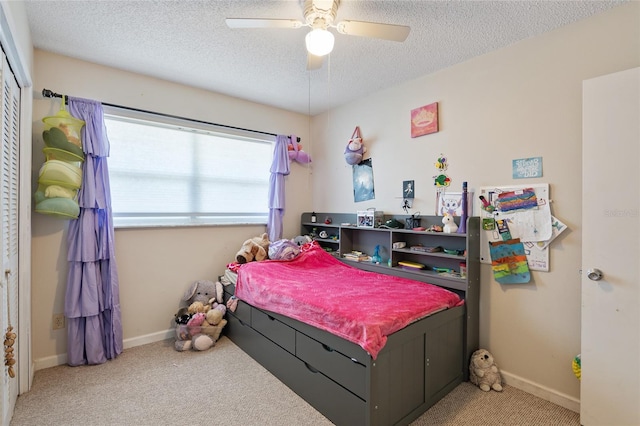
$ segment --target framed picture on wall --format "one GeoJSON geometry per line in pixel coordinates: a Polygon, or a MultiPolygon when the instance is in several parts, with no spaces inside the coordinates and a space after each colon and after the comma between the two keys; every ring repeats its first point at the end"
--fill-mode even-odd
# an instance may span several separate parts
{"type": "Polygon", "coordinates": [[[413,138],[437,132],[439,131],[438,120],[438,103],[434,101],[434,103],[411,110],[411,137],[413,138]]]}
{"type": "MultiPolygon", "coordinates": [[[[442,216],[446,213],[448,213],[453,216],[462,216],[462,192],[444,192],[436,191],[436,210],[435,215],[442,216]]],[[[467,217],[472,216],[473,210],[473,206],[472,202],[473,198],[473,192],[467,192],[467,217]]]]}

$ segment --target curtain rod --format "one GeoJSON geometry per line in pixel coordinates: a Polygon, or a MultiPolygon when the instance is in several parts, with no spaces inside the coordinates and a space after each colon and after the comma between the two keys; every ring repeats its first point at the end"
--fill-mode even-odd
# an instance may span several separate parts
{"type": "MultiPolygon", "coordinates": [[[[224,128],[249,132],[273,136],[277,136],[277,134],[273,133],[231,126],[184,117],[151,111],[130,107],[107,103],[101,102],[103,105],[127,110],[137,112],[147,113],[157,115],[168,118],[184,120],[195,122],[202,124],[211,125],[224,128]]],[[[63,95],[52,91],[48,89],[43,89],[42,92],[43,97],[54,98],[62,98],[63,95]]],[[[297,142],[300,142],[300,137],[297,137],[297,142]]]]}

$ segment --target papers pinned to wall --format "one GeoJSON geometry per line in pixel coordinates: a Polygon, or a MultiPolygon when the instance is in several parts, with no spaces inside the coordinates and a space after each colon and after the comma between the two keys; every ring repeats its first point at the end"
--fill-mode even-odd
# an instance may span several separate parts
{"type": "MultiPolygon", "coordinates": [[[[549,184],[530,184],[523,185],[492,187],[483,187],[479,189],[478,197],[476,197],[476,207],[482,219],[501,219],[507,222],[512,239],[518,238],[522,241],[530,270],[549,271],[549,244],[562,232],[566,229],[566,225],[551,215],[549,192],[549,184]],[[482,195],[492,208],[487,209],[480,200],[482,195]]],[[[481,230],[480,259],[482,263],[491,263],[490,247],[489,242],[502,241],[501,236],[497,228],[481,230]]]]}

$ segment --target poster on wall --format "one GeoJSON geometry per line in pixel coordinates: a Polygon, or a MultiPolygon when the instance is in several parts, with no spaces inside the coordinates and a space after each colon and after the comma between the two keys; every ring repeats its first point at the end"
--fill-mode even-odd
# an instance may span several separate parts
{"type": "Polygon", "coordinates": [[[372,159],[369,158],[356,165],[352,166],[353,170],[353,183],[354,201],[357,202],[365,201],[375,199],[375,193],[372,164],[372,159]]]}

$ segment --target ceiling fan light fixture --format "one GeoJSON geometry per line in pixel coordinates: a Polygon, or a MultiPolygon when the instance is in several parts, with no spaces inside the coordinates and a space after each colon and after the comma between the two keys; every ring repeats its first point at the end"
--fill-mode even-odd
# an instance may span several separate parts
{"type": "Polygon", "coordinates": [[[333,34],[326,29],[316,28],[308,33],[305,38],[306,47],[308,52],[316,56],[323,56],[329,54],[333,49],[335,38],[333,34]]]}

